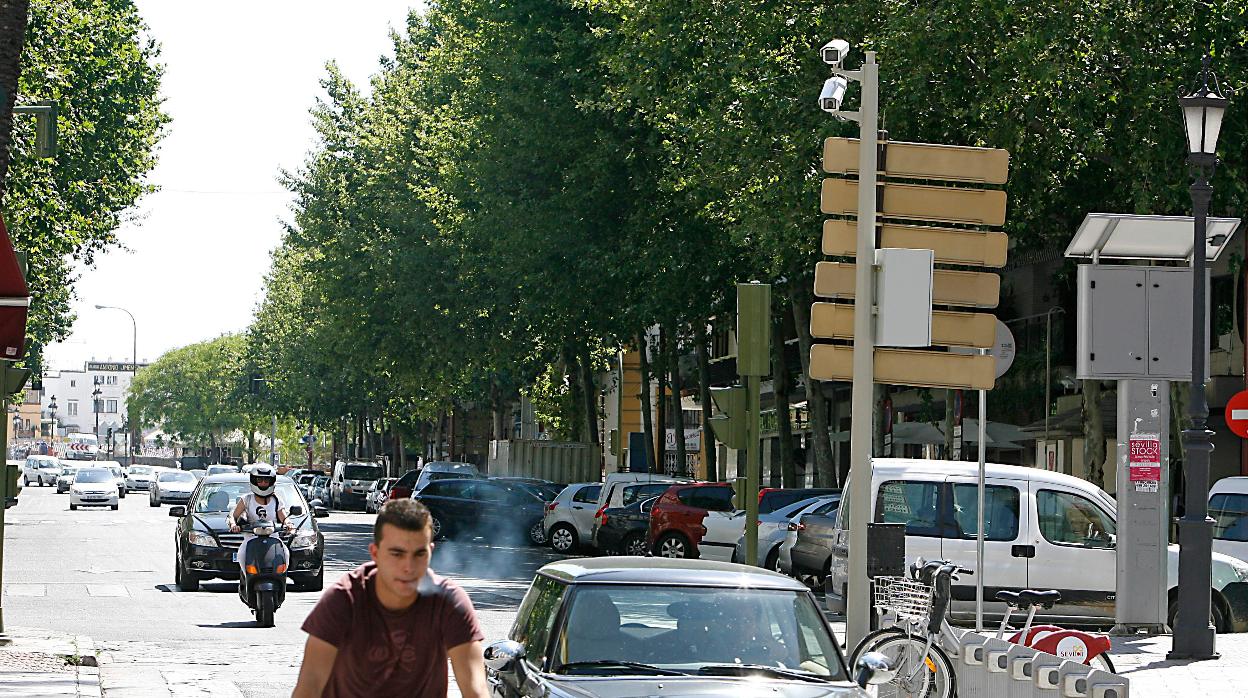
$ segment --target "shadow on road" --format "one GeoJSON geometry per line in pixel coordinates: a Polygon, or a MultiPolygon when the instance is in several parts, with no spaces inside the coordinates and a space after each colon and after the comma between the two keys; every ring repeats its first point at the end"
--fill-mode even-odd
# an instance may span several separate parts
{"type": "Polygon", "coordinates": [[[249,628],[258,627],[253,619],[248,621],[231,621],[214,624],[197,624],[197,627],[209,629],[226,629],[249,628]]]}

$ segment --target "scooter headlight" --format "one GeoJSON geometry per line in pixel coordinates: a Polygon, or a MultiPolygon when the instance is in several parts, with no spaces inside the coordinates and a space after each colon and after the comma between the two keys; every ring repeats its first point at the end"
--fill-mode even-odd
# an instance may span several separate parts
{"type": "Polygon", "coordinates": [[[189,544],[204,547],[218,547],[216,541],[210,534],[199,531],[191,531],[188,536],[189,544]]]}
{"type": "Polygon", "coordinates": [[[290,549],[307,549],[315,547],[317,538],[315,531],[300,532],[291,539],[290,549]]]}

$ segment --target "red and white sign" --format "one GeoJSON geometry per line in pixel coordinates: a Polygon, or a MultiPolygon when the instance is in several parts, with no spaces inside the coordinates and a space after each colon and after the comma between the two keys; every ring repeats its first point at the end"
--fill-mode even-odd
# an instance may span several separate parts
{"type": "Polygon", "coordinates": [[[1225,408],[1225,421],[1232,432],[1242,438],[1248,438],[1248,389],[1238,393],[1231,397],[1225,408]]]}
{"type": "Polygon", "coordinates": [[[1161,443],[1159,434],[1149,434],[1137,433],[1129,436],[1129,480],[1134,483],[1136,492],[1157,492],[1161,477],[1161,443]]]}

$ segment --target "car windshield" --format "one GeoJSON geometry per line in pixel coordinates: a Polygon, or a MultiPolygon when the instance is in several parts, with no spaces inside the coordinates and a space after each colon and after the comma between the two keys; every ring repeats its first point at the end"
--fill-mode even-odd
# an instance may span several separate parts
{"type": "Polygon", "coordinates": [[[192,473],[180,471],[171,471],[169,472],[163,472],[158,475],[158,481],[163,482],[193,482],[197,480],[192,473]]]}
{"type": "Polygon", "coordinates": [[[207,473],[211,475],[223,473],[227,473],[238,472],[231,466],[219,466],[221,465],[208,468],[207,473]]]}
{"type": "MultiPolygon", "coordinates": [[[[248,481],[207,483],[200,487],[190,506],[190,511],[198,513],[220,513],[232,511],[240,497],[249,492],[251,487],[248,481]]],[[[293,484],[287,480],[277,483],[276,495],[281,506],[288,508],[293,505],[303,506],[303,501],[293,484]]]]}
{"type": "Polygon", "coordinates": [[[576,674],[622,673],[618,668],[593,665],[597,662],[632,662],[691,673],[714,673],[710,665],[753,665],[804,673],[829,680],[845,680],[846,674],[836,643],[809,594],[783,590],[734,589],[648,585],[586,585],[575,590],[555,644],[554,672],[576,674]]]}
{"type": "Polygon", "coordinates": [[[375,480],[383,476],[382,467],[375,465],[346,465],[344,468],[344,478],[352,480],[375,480]]]}
{"type": "Polygon", "coordinates": [[[101,483],[110,482],[113,478],[112,473],[107,470],[101,469],[87,469],[78,471],[75,477],[75,481],[79,483],[101,483]]]}
{"type": "Polygon", "coordinates": [[[151,469],[147,467],[139,466],[133,466],[129,469],[129,473],[133,475],[137,474],[146,475],[151,474],[151,469]]]}
{"type": "Polygon", "coordinates": [[[71,467],[63,467],[61,471],[61,475],[73,475],[78,469],[71,467]]]}

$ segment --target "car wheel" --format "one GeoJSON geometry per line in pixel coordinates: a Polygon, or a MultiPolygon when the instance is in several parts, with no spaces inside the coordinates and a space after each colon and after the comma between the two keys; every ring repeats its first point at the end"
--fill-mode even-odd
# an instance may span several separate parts
{"type": "Polygon", "coordinates": [[[778,572],[779,545],[773,547],[766,557],[763,565],[764,569],[770,570],[778,572]]]}
{"type": "Polygon", "coordinates": [[[322,591],[324,580],[324,568],[323,564],[316,576],[302,582],[295,582],[294,587],[296,591],[322,591]]]}
{"type": "Polygon", "coordinates": [[[549,542],[554,551],[564,554],[568,554],[574,551],[578,544],[577,535],[574,529],[566,524],[557,524],[550,531],[549,542]]]}
{"type": "Polygon", "coordinates": [[[543,523],[540,519],[532,525],[528,532],[528,537],[531,544],[539,546],[544,545],[547,541],[543,523]]]}
{"type": "Polygon", "coordinates": [[[72,504],[71,502],[70,506],[70,510],[72,511],[76,511],[78,509],[78,505],[72,504]]]}
{"type": "Polygon", "coordinates": [[[654,552],[655,556],[670,558],[690,558],[692,555],[691,546],[687,538],[683,534],[677,533],[667,533],[658,540],[655,545],[654,552]]]}
{"type": "Polygon", "coordinates": [[[647,546],[644,533],[635,533],[627,538],[621,546],[621,550],[624,555],[631,556],[647,556],[649,552],[647,546]]]}
{"type": "Polygon", "coordinates": [[[175,583],[182,591],[195,592],[199,590],[199,580],[186,573],[183,568],[180,557],[175,558],[175,583]]]}
{"type": "Polygon", "coordinates": [[[110,508],[115,511],[119,509],[119,505],[117,504],[112,504],[114,505],[110,505],[110,508]]]}
{"type": "MultiPolygon", "coordinates": [[[[1210,620],[1215,629],[1215,633],[1225,633],[1231,631],[1226,623],[1225,617],[1216,598],[1211,599],[1211,609],[1210,620]]],[[[1168,623],[1173,630],[1177,619],[1177,598],[1171,600],[1169,604],[1168,619],[1168,623]]]]}
{"type": "Polygon", "coordinates": [[[149,506],[154,508],[160,506],[159,501],[153,496],[149,496],[149,506]]]}
{"type": "Polygon", "coordinates": [[[443,523],[439,515],[431,513],[430,518],[433,540],[439,540],[444,538],[449,534],[449,530],[443,523]]]}

